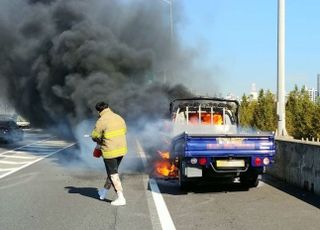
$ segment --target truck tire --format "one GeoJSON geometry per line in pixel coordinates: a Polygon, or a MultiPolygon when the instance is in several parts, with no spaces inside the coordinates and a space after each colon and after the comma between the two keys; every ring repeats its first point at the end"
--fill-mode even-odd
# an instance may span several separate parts
{"type": "Polygon", "coordinates": [[[249,188],[257,187],[259,183],[259,179],[258,175],[253,175],[250,177],[241,177],[241,184],[249,188]]]}
{"type": "Polygon", "coordinates": [[[180,175],[179,177],[179,186],[180,190],[184,191],[188,191],[190,188],[190,183],[186,181],[181,180],[180,175]]]}
{"type": "Polygon", "coordinates": [[[180,163],[180,168],[178,172],[179,176],[178,174],[178,182],[180,190],[185,191],[189,190],[190,186],[190,183],[188,181],[184,180],[184,175],[182,173],[182,168],[180,163]]]}

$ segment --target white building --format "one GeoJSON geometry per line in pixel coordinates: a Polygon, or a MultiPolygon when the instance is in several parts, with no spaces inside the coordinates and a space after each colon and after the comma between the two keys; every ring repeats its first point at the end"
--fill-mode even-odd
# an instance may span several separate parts
{"type": "Polygon", "coordinates": [[[320,74],[317,74],[317,96],[320,96],[320,74]]]}
{"type": "Polygon", "coordinates": [[[306,88],[307,92],[308,92],[309,98],[311,101],[316,102],[318,95],[318,90],[317,90],[313,88],[310,89],[306,88]]]}
{"type": "Polygon", "coordinates": [[[225,95],[225,99],[232,100],[236,100],[240,101],[240,100],[239,96],[237,96],[233,94],[229,93],[229,95],[228,93],[226,97],[225,95]]]}
{"type": "Polygon", "coordinates": [[[250,95],[249,95],[252,100],[257,100],[258,98],[258,93],[256,88],[256,84],[254,83],[252,83],[251,88],[251,90],[250,95]]]}

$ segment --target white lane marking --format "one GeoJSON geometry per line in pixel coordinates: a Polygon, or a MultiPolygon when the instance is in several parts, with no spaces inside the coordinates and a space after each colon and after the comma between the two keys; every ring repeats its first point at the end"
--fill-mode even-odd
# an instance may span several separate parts
{"type": "Polygon", "coordinates": [[[14,170],[17,168],[9,168],[1,169],[0,167],[0,172],[4,172],[14,170]]]}
{"type": "Polygon", "coordinates": [[[139,141],[137,140],[136,139],[137,149],[138,151],[137,152],[140,156],[142,160],[144,168],[145,166],[146,168],[147,163],[146,156],[144,151],[139,141]]]}
{"type": "Polygon", "coordinates": [[[143,179],[147,201],[148,206],[149,210],[150,218],[153,230],[162,230],[162,228],[155,204],[154,200],[153,199],[152,191],[150,191],[149,186],[149,176],[145,174],[144,176],[143,174],[143,179]]]}
{"type": "Polygon", "coordinates": [[[7,153],[14,152],[16,150],[21,149],[25,147],[26,147],[39,143],[44,142],[53,138],[55,137],[53,136],[39,141],[33,142],[29,144],[22,146],[21,146],[17,148],[16,148],[6,151],[0,153],[0,156],[5,154],[7,153]]]}
{"type": "Polygon", "coordinates": [[[16,168],[13,170],[0,176],[0,180],[1,179],[12,174],[29,166],[38,162],[55,154],[62,151],[75,145],[75,143],[72,143],[65,147],[49,154],[41,157],[22,166],[18,168],[16,168]]]}
{"type": "Polygon", "coordinates": [[[22,162],[10,161],[4,160],[0,160],[0,164],[11,164],[9,165],[23,164],[29,163],[31,161],[22,162]]]}
{"type": "Polygon", "coordinates": [[[170,230],[174,230],[176,229],[173,222],[170,214],[168,210],[164,200],[162,196],[158,186],[155,180],[154,179],[150,179],[149,182],[150,188],[152,192],[153,197],[156,207],[160,220],[160,221],[162,228],[163,229],[170,230]]]}
{"type": "Polygon", "coordinates": [[[21,156],[16,154],[14,155],[8,155],[0,156],[2,159],[2,157],[4,158],[8,158],[23,159],[34,159],[37,157],[31,156],[21,156]]]}
{"type": "MultiPolygon", "coordinates": [[[[160,191],[156,181],[153,179],[149,178],[149,183],[152,194],[153,199],[155,204],[158,215],[162,229],[165,230],[174,230],[176,229],[174,225],[173,221],[167,207],[163,198],[160,191]]],[[[136,141],[138,150],[138,154],[139,154],[142,160],[144,166],[145,168],[147,164],[146,155],[139,141],[137,139],[136,141]]]]}

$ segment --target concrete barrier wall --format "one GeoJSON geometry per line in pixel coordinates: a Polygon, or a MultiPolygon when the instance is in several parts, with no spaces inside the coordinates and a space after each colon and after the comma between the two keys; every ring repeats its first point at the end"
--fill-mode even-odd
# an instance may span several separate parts
{"type": "Polygon", "coordinates": [[[267,169],[267,173],[271,175],[289,183],[313,192],[320,195],[320,143],[308,141],[292,140],[294,139],[277,138],[276,143],[277,151],[275,159],[276,163],[267,169]]]}

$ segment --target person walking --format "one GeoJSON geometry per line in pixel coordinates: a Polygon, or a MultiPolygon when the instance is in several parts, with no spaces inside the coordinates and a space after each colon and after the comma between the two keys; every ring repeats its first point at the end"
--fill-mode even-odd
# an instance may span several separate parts
{"type": "Polygon", "coordinates": [[[113,187],[117,194],[117,199],[111,202],[111,205],[118,206],[122,205],[126,205],[126,200],[123,194],[123,188],[120,179],[118,171],[119,166],[124,156],[127,152],[127,147],[126,134],[127,130],[125,121],[121,116],[115,113],[111,110],[106,102],[98,102],[95,107],[99,113],[99,117],[91,134],[92,140],[97,143],[98,146],[100,146],[101,151],[107,173],[107,178],[103,188],[99,189],[98,193],[101,200],[104,200],[111,186],[113,187]]]}

